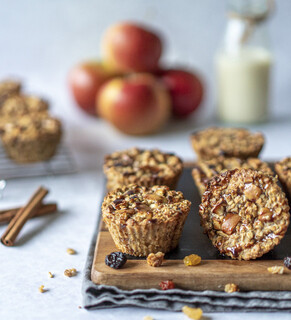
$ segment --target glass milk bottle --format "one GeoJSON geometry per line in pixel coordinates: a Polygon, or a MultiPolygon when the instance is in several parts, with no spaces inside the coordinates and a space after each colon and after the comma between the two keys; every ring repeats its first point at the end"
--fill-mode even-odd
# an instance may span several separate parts
{"type": "Polygon", "coordinates": [[[273,62],[272,54],[269,47],[268,38],[267,21],[271,11],[273,2],[266,0],[230,0],[228,3],[228,22],[223,44],[216,57],[216,66],[218,86],[218,113],[219,117],[222,121],[234,123],[256,123],[266,121],[268,117],[268,113],[270,92],[270,75],[273,62]]]}

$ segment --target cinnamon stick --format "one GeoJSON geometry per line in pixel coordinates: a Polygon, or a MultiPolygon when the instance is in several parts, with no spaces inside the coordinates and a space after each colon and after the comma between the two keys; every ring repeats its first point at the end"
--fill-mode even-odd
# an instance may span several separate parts
{"type": "Polygon", "coordinates": [[[2,236],[1,241],[4,245],[9,246],[13,246],[15,240],[17,236],[28,219],[30,219],[36,212],[39,208],[44,197],[48,194],[48,190],[40,186],[37,191],[33,195],[28,202],[24,207],[20,208],[14,217],[10,222],[6,230],[2,236]]]}
{"type": "MultiPolygon", "coordinates": [[[[58,210],[57,205],[56,203],[48,203],[46,204],[42,204],[39,208],[31,218],[39,217],[42,216],[50,214],[55,212],[58,210]]],[[[9,223],[11,220],[17,213],[21,208],[22,207],[17,207],[19,208],[13,208],[4,210],[0,210],[0,225],[3,224],[9,223]]]]}

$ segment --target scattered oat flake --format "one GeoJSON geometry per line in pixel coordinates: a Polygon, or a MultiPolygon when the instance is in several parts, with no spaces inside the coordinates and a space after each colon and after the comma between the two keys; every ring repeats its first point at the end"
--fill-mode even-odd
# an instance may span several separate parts
{"type": "Polygon", "coordinates": [[[64,271],[64,275],[68,277],[72,277],[77,275],[77,270],[74,268],[70,268],[72,269],[67,269],[64,271]]]}
{"type": "Polygon", "coordinates": [[[41,285],[39,288],[39,292],[42,293],[43,293],[47,290],[44,289],[44,285],[41,285]]]}
{"type": "Polygon", "coordinates": [[[284,267],[280,266],[273,266],[271,267],[270,267],[267,269],[270,273],[275,274],[283,274],[284,272],[284,267]]]}
{"type": "Polygon", "coordinates": [[[76,251],[74,249],[70,248],[69,248],[65,251],[69,254],[72,255],[76,254],[76,251]]]}
{"type": "Polygon", "coordinates": [[[182,309],[182,312],[186,315],[191,319],[197,320],[201,319],[201,318],[203,314],[203,312],[201,308],[193,308],[186,306],[185,305],[182,309]]]}
{"type": "Polygon", "coordinates": [[[228,293],[238,292],[239,290],[239,289],[238,285],[237,285],[233,283],[229,283],[225,285],[225,287],[224,291],[228,293]]]}
{"type": "Polygon", "coordinates": [[[187,266],[192,266],[199,265],[201,262],[201,257],[195,254],[190,254],[192,255],[187,256],[186,255],[184,259],[183,260],[184,264],[187,266]]]}
{"type": "Polygon", "coordinates": [[[48,272],[50,278],[54,278],[54,275],[50,272],[48,272]]]}
{"type": "Polygon", "coordinates": [[[143,320],[154,320],[153,317],[147,315],[147,316],[144,317],[143,320]]]}

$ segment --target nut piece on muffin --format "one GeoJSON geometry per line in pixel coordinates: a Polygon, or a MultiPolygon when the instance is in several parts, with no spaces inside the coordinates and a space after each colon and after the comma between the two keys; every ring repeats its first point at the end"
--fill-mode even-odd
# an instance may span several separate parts
{"type": "Polygon", "coordinates": [[[246,169],[252,169],[264,172],[268,174],[273,175],[273,171],[266,162],[264,162],[257,158],[249,158],[244,160],[237,158],[225,158],[221,156],[215,159],[202,161],[198,161],[197,166],[193,168],[192,173],[193,178],[196,185],[199,191],[200,195],[202,195],[206,188],[208,181],[216,175],[224,172],[228,170],[239,169],[243,168],[246,169]]]}
{"type": "Polygon", "coordinates": [[[288,158],[285,158],[279,162],[275,163],[275,170],[283,187],[283,188],[287,195],[289,199],[290,202],[291,200],[291,157],[286,157],[288,158]]]}
{"type": "Polygon", "coordinates": [[[215,158],[219,156],[228,157],[234,157],[244,159],[252,157],[257,158],[264,144],[264,136],[260,133],[252,133],[246,129],[240,128],[223,128],[213,127],[191,134],[191,140],[192,146],[199,159],[203,160],[207,160],[215,158]]]}
{"type": "Polygon", "coordinates": [[[288,227],[290,218],[288,201],[284,193],[277,183],[277,178],[262,172],[249,169],[237,169],[228,171],[216,176],[209,181],[205,192],[202,197],[202,202],[200,206],[199,211],[202,226],[215,247],[223,254],[227,255],[234,259],[245,260],[255,259],[268,252],[276,246],[283,237],[288,227]]]}
{"type": "Polygon", "coordinates": [[[61,123],[58,119],[48,116],[37,116],[33,118],[30,115],[26,115],[4,125],[2,129],[2,140],[4,148],[10,158],[19,163],[26,163],[49,160],[55,153],[60,140],[62,131],[61,128],[61,123]]]}
{"type": "Polygon", "coordinates": [[[102,215],[116,246],[121,252],[136,256],[147,256],[151,253],[161,252],[165,253],[175,248],[178,244],[184,224],[190,209],[191,201],[185,200],[182,193],[170,189],[166,186],[160,186],[146,187],[134,185],[129,185],[116,189],[108,194],[104,199],[102,206],[102,215]]]}
{"type": "Polygon", "coordinates": [[[19,94],[21,89],[21,85],[20,82],[8,80],[6,80],[0,82],[0,107],[2,106],[3,102],[11,96],[19,94]]]}
{"type": "Polygon", "coordinates": [[[166,185],[171,189],[175,189],[183,168],[183,164],[180,158],[170,153],[164,153],[156,149],[154,150],[145,150],[136,148],[132,148],[127,150],[115,152],[105,157],[104,167],[104,172],[107,178],[107,188],[109,191],[124,185],[135,184],[148,187],[155,185],[166,185]]]}

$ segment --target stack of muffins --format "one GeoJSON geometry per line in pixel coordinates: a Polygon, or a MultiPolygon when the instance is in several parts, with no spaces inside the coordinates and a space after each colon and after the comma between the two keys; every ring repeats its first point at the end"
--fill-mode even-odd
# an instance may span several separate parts
{"type": "Polygon", "coordinates": [[[28,163],[48,160],[55,154],[61,138],[62,133],[60,121],[50,115],[48,109],[49,107],[47,102],[39,97],[26,95],[21,92],[21,83],[13,81],[4,81],[0,83],[0,135],[4,149],[9,157],[17,163],[28,163]]]}
{"type": "MultiPolygon", "coordinates": [[[[245,129],[223,128],[211,128],[195,133],[191,137],[192,145],[198,156],[198,162],[192,173],[194,181],[202,197],[202,201],[199,210],[202,226],[215,247],[223,254],[227,255],[234,259],[245,260],[255,259],[270,251],[280,242],[287,230],[290,218],[288,201],[284,193],[277,183],[277,178],[267,163],[263,162],[257,158],[264,144],[264,136],[260,133],[252,133],[245,129]]],[[[287,158],[275,164],[275,169],[287,192],[291,193],[291,159],[287,158]]]]}
{"type": "Polygon", "coordinates": [[[102,209],[103,219],[106,224],[117,247],[121,252],[136,256],[146,256],[152,253],[163,252],[165,253],[175,248],[178,244],[186,218],[190,210],[191,203],[185,199],[181,192],[173,190],[175,188],[183,168],[182,160],[173,154],[165,153],[158,150],[144,150],[133,148],[128,150],[113,153],[105,158],[104,171],[107,177],[107,187],[110,192],[106,196],[102,205],[102,209]]]}

